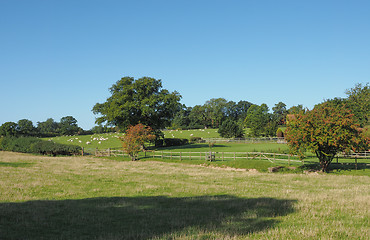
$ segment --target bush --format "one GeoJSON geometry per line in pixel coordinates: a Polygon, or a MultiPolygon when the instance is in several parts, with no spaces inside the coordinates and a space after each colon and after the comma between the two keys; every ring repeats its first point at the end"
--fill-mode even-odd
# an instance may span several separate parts
{"type": "Polygon", "coordinates": [[[188,139],[172,138],[164,138],[162,139],[157,139],[155,142],[155,146],[158,147],[162,147],[179,146],[189,144],[189,140],[188,139]]]}
{"type": "Polygon", "coordinates": [[[283,138],[284,136],[284,131],[283,133],[282,129],[279,128],[276,133],[276,136],[279,138],[283,138]]]}
{"type": "Polygon", "coordinates": [[[190,143],[198,143],[203,139],[200,137],[191,137],[190,139],[190,143]]]}
{"type": "Polygon", "coordinates": [[[81,151],[81,147],[77,146],[60,144],[48,141],[44,141],[40,139],[33,137],[22,137],[18,138],[14,137],[2,137],[0,143],[0,150],[16,152],[29,153],[33,153],[56,156],[57,155],[66,155],[79,154],[81,151]]]}

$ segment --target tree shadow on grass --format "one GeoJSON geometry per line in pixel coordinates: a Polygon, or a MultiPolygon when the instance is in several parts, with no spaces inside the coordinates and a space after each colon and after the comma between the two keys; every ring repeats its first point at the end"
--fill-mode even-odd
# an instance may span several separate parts
{"type": "Polygon", "coordinates": [[[0,235],[2,239],[149,239],[165,235],[170,236],[181,231],[202,232],[209,232],[218,233],[222,236],[240,236],[270,228],[279,222],[275,217],[284,216],[293,212],[293,206],[296,201],[270,198],[256,198],[248,199],[227,195],[221,196],[210,196],[171,198],[163,196],[145,197],[120,197],[51,201],[42,200],[19,203],[0,203],[0,235]]]}
{"type": "MultiPolygon", "coordinates": [[[[363,163],[337,163],[331,162],[328,168],[329,172],[331,172],[335,170],[338,171],[344,171],[359,170],[370,169],[370,168],[369,164],[363,163]]],[[[321,169],[321,167],[319,163],[309,163],[300,167],[301,169],[306,170],[313,170],[320,171],[321,169]]]]}

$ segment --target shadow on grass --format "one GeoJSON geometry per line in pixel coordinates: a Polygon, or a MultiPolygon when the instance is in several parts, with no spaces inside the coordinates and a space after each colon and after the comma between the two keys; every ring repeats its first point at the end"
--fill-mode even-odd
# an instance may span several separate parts
{"type": "MultiPolygon", "coordinates": [[[[363,163],[334,163],[332,162],[329,166],[329,172],[332,171],[337,170],[335,171],[355,170],[359,170],[370,169],[370,168],[369,164],[363,163]]],[[[300,167],[301,169],[306,170],[314,170],[318,171],[321,170],[320,164],[318,163],[309,163],[300,167]]]]}
{"type": "Polygon", "coordinates": [[[165,235],[170,236],[181,231],[188,231],[194,234],[198,232],[211,232],[229,236],[240,236],[248,233],[261,231],[278,223],[277,216],[284,216],[293,212],[293,204],[297,201],[269,198],[257,198],[247,199],[226,195],[221,196],[210,196],[171,198],[163,196],[145,197],[123,197],[97,198],[74,200],[46,201],[42,200],[19,203],[0,203],[0,235],[2,239],[149,239],[165,235]]]}
{"type": "Polygon", "coordinates": [[[0,162],[0,167],[30,167],[36,163],[20,162],[0,162]]]}

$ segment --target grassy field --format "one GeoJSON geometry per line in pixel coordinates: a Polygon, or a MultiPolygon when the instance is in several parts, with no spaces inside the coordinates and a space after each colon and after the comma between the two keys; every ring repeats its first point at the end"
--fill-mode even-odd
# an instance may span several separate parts
{"type": "Polygon", "coordinates": [[[366,176],[342,176],[323,174],[273,174],[210,168],[200,166],[148,161],[116,161],[102,158],[88,157],[45,157],[5,152],[0,152],[0,239],[252,239],[370,239],[370,178],[366,176]]]}

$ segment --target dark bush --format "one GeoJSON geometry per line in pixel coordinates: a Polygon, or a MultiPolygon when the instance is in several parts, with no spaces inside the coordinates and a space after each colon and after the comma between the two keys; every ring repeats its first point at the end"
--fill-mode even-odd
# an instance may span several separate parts
{"type": "Polygon", "coordinates": [[[81,147],[72,145],[68,145],[60,144],[49,141],[43,141],[35,143],[31,146],[32,152],[35,153],[46,155],[54,155],[52,156],[61,155],[70,155],[79,154],[81,151],[81,147]]]}
{"type": "Polygon", "coordinates": [[[203,139],[200,137],[191,137],[190,139],[190,143],[198,143],[203,139]]]}
{"type": "Polygon", "coordinates": [[[179,146],[189,144],[189,140],[188,139],[172,138],[165,138],[163,139],[157,139],[155,142],[155,146],[158,147],[162,147],[179,146]]]}

